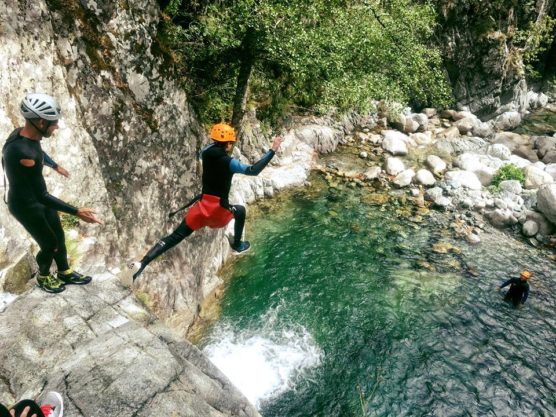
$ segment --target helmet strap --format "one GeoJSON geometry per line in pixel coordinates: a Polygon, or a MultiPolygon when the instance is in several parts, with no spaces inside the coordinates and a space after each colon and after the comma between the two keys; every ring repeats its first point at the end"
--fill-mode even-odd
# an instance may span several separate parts
{"type": "Polygon", "coordinates": [[[37,126],[32,120],[33,119],[27,119],[35,128],[36,129],[43,135],[41,136],[45,136],[47,135],[47,131],[50,126],[50,122],[45,129],[43,129],[37,126]]]}

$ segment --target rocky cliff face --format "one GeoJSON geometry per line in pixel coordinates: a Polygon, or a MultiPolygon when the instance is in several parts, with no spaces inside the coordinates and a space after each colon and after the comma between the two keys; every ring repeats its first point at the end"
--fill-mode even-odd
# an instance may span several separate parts
{"type": "Polygon", "coordinates": [[[505,111],[514,110],[522,112],[528,109],[527,86],[522,58],[522,52],[514,42],[515,31],[526,29],[527,22],[536,20],[545,15],[556,15],[556,3],[552,0],[538,0],[532,10],[527,2],[506,2],[502,1],[486,2],[463,1],[459,2],[439,2],[440,13],[442,17],[439,31],[440,43],[443,49],[447,69],[458,107],[465,108],[484,119],[488,119],[505,111]]]}
{"type": "MultiPolygon", "coordinates": [[[[206,139],[190,110],[184,93],[173,79],[156,38],[159,11],[154,1],[101,2],[70,0],[31,1],[21,0],[0,3],[2,24],[1,85],[0,135],[6,137],[13,128],[23,124],[18,112],[19,102],[27,91],[42,91],[54,95],[62,106],[65,126],[55,137],[43,141],[43,147],[55,160],[70,171],[71,179],[65,180],[46,168],[50,192],[76,205],[94,207],[105,222],[105,226],[93,227],[81,224],[74,239],[81,254],[80,261],[92,273],[122,267],[128,259],[139,256],[158,238],[170,231],[175,225],[167,221],[166,213],[198,192],[198,165],[196,154],[206,139]]],[[[195,314],[197,301],[211,284],[197,277],[214,281],[218,261],[193,262],[186,245],[173,257],[168,257],[155,288],[144,283],[143,291],[151,294],[151,301],[169,316],[179,311],[180,319],[189,322],[195,314]],[[167,285],[168,281],[186,277],[187,287],[167,285]]],[[[30,245],[22,228],[12,220],[2,204],[2,238],[1,255],[5,266],[21,261],[22,251],[30,245]]],[[[218,253],[220,246],[214,244],[214,233],[200,233],[194,244],[204,253],[218,253]]]]}

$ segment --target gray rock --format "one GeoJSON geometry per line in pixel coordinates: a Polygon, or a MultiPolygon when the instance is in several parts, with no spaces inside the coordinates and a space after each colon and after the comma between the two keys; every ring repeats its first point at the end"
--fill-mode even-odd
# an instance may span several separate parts
{"type": "Polygon", "coordinates": [[[525,180],[524,187],[527,189],[533,189],[538,188],[542,185],[546,184],[550,184],[554,181],[551,175],[546,172],[540,168],[536,168],[538,167],[531,165],[524,168],[525,172],[525,180]]]}
{"type": "Polygon", "coordinates": [[[492,136],[493,134],[493,129],[491,124],[487,123],[479,122],[480,123],[475,123],[472,130],[472,135],[475,136],[482,138],[486,138],[492,136]]]}
{"type": "Polygon", "coordinates": [[[497,158],[501,160],[509,160],[511,156],[511,152],[508,147],[502,144],[494,144],[490,146],[489,146],[487,150],[487,154],[495,158],[497,158]]]}
{"type": "Polygon", "coordinates": [[[427,186],[431,186],[435,184],[436,182],[435,178],[431,172],[425,169],[421,169],[417,171],[416,176],[415,178],[417,183],[420,184],[427,186]]]}
{"type": "Polygon", "coordinates": [[[382,142],[382,148],[394,155],[407,155],[408,151],[407,144],[409,140],[408,136],[400,132],[392,130],[382,131],[384,138],[382,142]]]}
{"type": "Polygon", "coordinates": [[[538,225],[539,229],[539,234],[547,236],[552,234],[556,230],[556,226],[549,222],[545,216],[541,213],[537,211],[527,209],[522,213],[523,219],[523,224],[528,221],[533,221],[538,225]]]}
{"type": "Polygon", "coordinates": [[[447,164],[439,157],[435,155],[428,155],[426,161],[427,166],[432,170],[434,174],[438,175],[444,173],[447,168],[447,164]]]}
{"type": "Polygon", "coordinates": [[[429,201],[434,201],[439,198],[443,196],[443,189],[440,187],[432,187],[434,188],[427,189],[425,192],[425,198],[429,201]]]}
{"type": "Polygon", "coordinates": [[[73,286],[60,295],[50,296],[37,289],[25,294],[7,307],[0,322],[0,380],[8,381],[15,394],[36,397],[43,391],[54,390],[60,392],[65,400],[65,415],[76,417],[105,416],[141,416],[170,415],[178,409],[181,415],[194,417],[201,416],[260,416],[257,412],[229,381],[198,349],[157,322],[150,314],[134,301],[134,297],[114,279],[102,280],[97,278],[92,284],[81,287],[73,286]]]}
{"type": "Polygon", "coordinates": [[[497,117],[494,121],[494,127],[500,130],[504,131],[511,130],[517,127],[521,122],[521,114],[516,111],[509,111],[504,113],[497,117]]]}
{"type": "Polygon", "coordinates": [[[518,147],[513,151],[515,155],[519,156],[532,162],[537,162],[539,159],[536,151],[533,149],[528,145],[523,145],[518,147]]]}
{"type": "Polygon", "coordinates": [[[492,141],[493,144],[500,143],[504,145],[509,148],[512,152],[516,149],[521,146],[530,146],[531,142],[530,138],[526,136],[511,132],[498,132],[494,137],[492,141]]]}
{"type": "Polygon", "coordinates": [[[437,113],[436,109],[432,108],[425,108],[424,110],[423,108],[423,113],[429,118],[435,117],[437,113]]]}
{"type": "Polygon", "coordinates": [[[546,164],[545,171],[546,172],[550,175],[556,180],[556,163],[552,163],[547,165],[546,164]]]}
{"type": "Polygon", "coordinates": [[[372,180],[378,177],[382,171],[380,167],[376,166],[372,166],[374,167],[371,167],[365,171],[364,176],[366,180],[372,180]]]}
{"type": "Polygon", "coordinates": [[[397,175],[406,169],[405,168],[403,161],[401,159],[393,157],[388,157],[385,161],[385,170],[388,175],[393,175],[393,176],[397,175]]]}
{"type": "Polygon", "coordinates": [[[494,227],[501,228],[516,224],[518,222],[517,218],[513,215],[512,211],[508,209],[498,209],[500,208],[494,210],[485,212],[485,216],[490,222],[494,227]]]}
{"type": "Polygon", "coordinates": [[[469,117],[465,117],[455,122],[455,125],[458,129],[460,134],[463,135],[468,135],[466,134],[472,132],[477,122],[476,118],[469,117]]]}
{"type": "Polygon", "coordinates": [[[536,235],[539,231],[539,226],[536,222],[532,220],[527,220],[523,225],[522,229],[522,233],[527,237],[532,237],[536,235]]]}
{"type": "Polygon", "coordinates": [[[500,181],[499,188],[502,192],[503,191],[518,195],[522,193],[522,187],[520,182],[516,180],[505,180],[501,182],[500,181]]]}
{"type": "Polygon", "coordinates": [[[556,224],[556,184],[552,183],[553,184],[547,184],[539,188],[537,195],[537,207],[539,211],[545,215],[545,216],[551,223],[556,224]]]}
{"type": "Polygon", "coordinates": [[[409,185],[415,175],[415,171],[412,169],[407,169],[400,173],[394,178],[392,182],[397,186],[401,188],[409,185]]]}
{"type": "Polygon", "coordinates": [[[546,154],[548,152],[556,149],[556,139],[552,137],[548,136],[536,136],[531,139],[534,143],[534,147],[537,151],[538,156],[542,159],[546,154]]]}
{"type": "Polygon", "coordinates": [[[554,149],[547,152],[542,159],[542,162],[546,164],[551,164],[556,163],[556,149],[554,149]]]}
{"type": "Polygon", "coordinates": [[[455,188],[463,187],[468,188],[474,190],[481,190],[482,185],[478,177],[474,173],[470,171],[448,171],[445,175],[445,181],[455,188]]]}

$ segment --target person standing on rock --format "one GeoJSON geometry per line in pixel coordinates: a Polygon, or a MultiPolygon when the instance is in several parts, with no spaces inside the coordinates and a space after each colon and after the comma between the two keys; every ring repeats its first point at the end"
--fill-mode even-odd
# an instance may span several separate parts
{"type": "Polygon", "coordinates": [[[532,275],[529,271],[524,271],[520,273],[520,278],[512,278],[506,281],[501,285],[497,289],[498,291],[507,286],[510,285],[510,288],[506,294],[504,299],[508,301],[512,301],[513,305],[517,307],[518,306],[524,304],[528,297],[529,293],[529,285],[528,281],[532,275]]]}
{"type": "Polygon", "coordinates": [[[44,165],[50,166],[63,176],[69,176],[68,172],[53,161],[41,148],[41,139],[50,137],[57,128],[61,113],[60,108],[55,99],[49,95],[38,93],[30,93],[21,102],[20,111],[25,119],[25,127],[16,129],[11,133],[2,149],[2,162],[9,184],[9,189],[7,201],[9,211],[23,226],[38,244],[40,249],[36,257],[39,269],[37,279],[38,286],[46,292],[55,293],[63,292],[66,284],[88,284],[92,278],[71,270],[68,264],[64,233],[58,212],[61,211],[78,217],[88,223],[101,223],[90,208],[76,208],[55,197],[48,193],[42,171],[44,165]],[[50,271],[53,259],[57,266],[57,274],[53,275],[50,271]]]}
{"type": "Polygon", "coordinates": [[[213,228],[221,228],[225,226],[234,218],[234,238],[230,245],[235,253],[242,253],[248,251],[250,247],[250,242],[241,240],[246,216],[245,206],[239,205],[230,205],[228,200],[233,174],[256,176],[264,169],[271,160],[283,141],[282,137],[278,136],[274,137],[271,148],[259,161],[252,165],[246,165],[230,156],[236,141],[235,130],[230,126],[220,122],[211,128],[210,136],[213,142],[204,148],[201,153],[203,169],[202,180],[202,194],[198,196],[185,207],[194,204],[187,212],[184,219],[172,234],[163,238],[151,248],[140,261],[130,263],[129,267],[134,271],[133,281],[139,276],[147,265],[156,258],[175,246],[195,231],[206,226],[213,228]]]}

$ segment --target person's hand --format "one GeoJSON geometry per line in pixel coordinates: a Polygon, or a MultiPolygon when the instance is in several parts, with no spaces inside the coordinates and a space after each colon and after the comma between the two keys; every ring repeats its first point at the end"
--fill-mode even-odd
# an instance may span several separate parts
{"type": "Polygon", "coordinates": [[[280,136],[275,136],[272,144],[271,148],[275,153],[280,147],[280,146],[284,140],[284,138],[280,136]]]}
{"type": "Polygon", "coordinates": [[[94,211],[90,208],[79,208],[77,213],[77,217],[78,217],[82,220],[88,223],[94,223],[103,224],[102,221],[97,218],[94,211]]]}
{"type": "Polygon", "coordinates": [[[69,172],[64,168],[62,166],[58,165],[56,169],[55,167],[55,171],[61,175],[67,178],[70,176],[69,172]]]}
{"type": "MultiPolygon", "coordinates": [[[[23,411],[20,415],[19,417],[28,417],[28,414],[30,410],[30,407],[28,406],[26,407],[25,407],[23,411]]],[[[10,412],[11,417],[15,417],[15,411],[13,408],[10,412]]],[[[31,417],[37,417],[37,415],[36,414],[32,414],[31,417]]]]}

